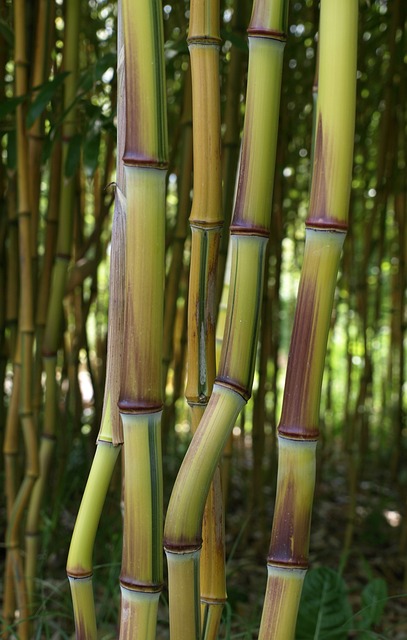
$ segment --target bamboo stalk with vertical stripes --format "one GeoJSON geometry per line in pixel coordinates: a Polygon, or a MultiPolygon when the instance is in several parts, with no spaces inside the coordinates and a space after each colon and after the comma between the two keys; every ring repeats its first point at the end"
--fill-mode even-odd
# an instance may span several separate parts
{"type": "MultiPolygon", "coordinates": [[[[184,568],[190,575],[190,588],[182,594],[185,617],[190,610],[198,611],[194,597],[198,592],[198,567],[201,542],[201,526],[205,501],[215,469],[237,416],[250,396],[253,376],[264,268],[265,248],[269,234],[273,180],[278,123],[282,63],[288,6],[286,2],[265,2],[255,1],[249,30],[249,67],[246,112],[237,193],[231,229],[232,257],[230,292],[223,345],[219,370],[208,405],[180,469],[171,497],[165,525],[165,547],[169,564],[169,589],[175,589],[184,568]]],[[[199,617],[193,626],[180,625],[172,631],[175,640],[199,638],[199,617]]]]}
{"type": "Polygon", "coordinates": [[[281,418],[278,430],[279,458],[276,503],[268,559],[268,581],[259,636],[261,640],[272,638],[294,638],[297,613],[302,586],[308,564],[309,535],[315,478],[315,454],[319,431],[319,410],[325,354],[340,255],[346,232],[352,171],[355,107],[357,30],[358,0],[321,0],[319,44],[319,85],[316,120],[316,133],[309,215],[306,222],[306,242],[288,363],[281,418]]]}

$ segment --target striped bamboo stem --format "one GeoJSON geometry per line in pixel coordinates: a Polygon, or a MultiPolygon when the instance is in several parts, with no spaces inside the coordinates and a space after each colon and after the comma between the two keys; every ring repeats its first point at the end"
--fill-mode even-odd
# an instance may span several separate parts
{"type": "MultiPolygon", "coordinates": [[[[237,417],[250,395],[253,378],[264,267],[265,248],[269,234],[280,94],[281,75],[287,12],[287,2],[264,2],[260,0],[254,4],[249,31],[249,65],[247,99],[238,185],[231,231],[232,256],[231,281],[225,332],[219,371],[209,403],[181,467],[170,499],[165,528],[165,545],[167,556],[186,559],[190,555],[193,559],[198,555],[201,544],[201,526],[205,502],[212,478],[226,442],[237,417]]],[[[184,611],[197,610],[194,600],[199,574],[191,572],[191,585],[184,595],[184,611]]],[[[185,625],[171,631],[175,640],[199,638],[199,625],[191,628],[185,625]]],[[[176,583],[177,576],[171,572],[171,562],[169,562],[169,586],[171,590],[176,583]]]]}
{"type": "MultiPolygon", "coordinates": [[[[219,59],[220,32],[219,34],[219,0],[193,0],[191,4],[188,43],[191,63],[193,122],[194,188],[190,221],[192,237],[188,309],[188,376],[185,394],[191,411],[192,432],[195,432],[207,405],[215,377],[215,334],[217,265],[223,217],[222,210],[220,115],[219,59]]],[[[200,588],[204,623],[201,635],[206,638],[216,637],[221,614],[226,595],[224,562],[223,509],[220,484],[220,477],[218,472],[216,486],[211,486],[209,502],[205,512],[203,531],[203,550],[200,558],[201,572],[200,588]]],[[[189,585],[182,582],[182,574],[188,579],[189,574],[188,565],[184,562],[177,583],[177,589],[170,592],[170,628],[181,625],[192,626],[199,617],[199,611],[189,610],[189,623],[185,619],[181,594],[189,585]]],[[[169,555],[169,564],[174,556],[169,555]]]]}
{"type": "MultiPolygon", "coordinates": [[[[224,286],[224,279],[228,253],[229,237],[228,232],[233,210],[235,187],[239,156],[240,144],[240,136],[242,121],[240,96],[244,89],[242,79],[246,77],[247,53],[236,46],[232,46],[227,69],[225,95],[225,110],[222,125],[224,132],[222,139],[222,181],[223,185],[222,204],[224,219],[224,230],[222,234],[218,261],[217,280],[217,303],[216,308],[218,312],[224,286]]],[[[232,20],[233,33],[237,33],[243,38],[250,17],[247,0],[236,0],[232,20]]]]}
{"type": "Polygon", "coordinates": [[[69,578],[74,610],[76,633],[77,637],[92,639],[97,637],[97,627],[93,598],[92,577],[93,571],[92,556],[97,529],[106,495],[120,449],[121,429],[117,407],[120,378],[120,371],[123,348],[123,337],[124,246],[125,214],[123,198],[117,186],[114,218],[112,231],[110,291],[107,369],[102,421],[97,441],[97,448],[75,525],[67,562],[67,573],[69,578]]]}
{"type": "Polygon", "coordinates": [[[188,377],[185,394],[191,409],[192,431],[196,430],[209,398],[215,376],[215,294],[218,251],[223,220],[222,212],[220,126],[219,49],[220,42],[219,29],[219,0],[192,0],[188,44],[190,54],[192,81],[194,179],[193,186],[193,200],[190,220],[192,239],[188,309],[188,377]]]}
{"type": "Polygon", "coordinates": [[[288,364],[281,419],[278,430],[279,456],[276,503],[268,559],[268,579],[259,638],[294,639],[297,612],[302,586],[308,563],[310,522],[315,480],[315,453],[319,430],[318,424],[321,387],[328,334],[340,255],[346,232],[352,171],[355,107],[357,30],[358,0],[322,0],[320,18],[319,88],[317,105],[315,150],[309,214],[306,223],[306,242],[288,364]]]}
{"type": "Polygon", "coordinates": [[[126,116],[125,145],[123,157],[126,185],[127,207],[125,288],[125,351],[123,359],[120,395],[118,404],[123,424],[124,450],[124,519],[122,567],[120,576],[121,592],[121,615],[120,638],[154,638],[159,595],[162,587],[162,509],[161,417],[163,400],[162,379],[162,332],[163,312],[165,197],[167,154],[167,135],[162,16],[161,2],[138,1],[137,6],[129,0],[121,2],[124,50],[126,116]]]}

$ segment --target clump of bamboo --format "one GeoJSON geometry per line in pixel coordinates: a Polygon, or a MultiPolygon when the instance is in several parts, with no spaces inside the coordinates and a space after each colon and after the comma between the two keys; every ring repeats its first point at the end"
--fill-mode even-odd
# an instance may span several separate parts
{"type": "Polygon", "coordinates": [[[121,617],[120,638],[154,638],[158,601],[163,579],[162,536],[162,509],[161,419],[163,399],[162,370],[162,341],[164,266],[165,198],[167,155],[167,131],[161,2],[142,0],[135,5],[129,0],[121,2],[124,50],[126,118],[125,141],[123,159],[126,187],[126,241],[124,350],[119,400],[118,404],[123,425],[124,473],[124,521],[122,566],[120,578],[121,590],[121,617]]]}
{"type": "Polygon", "coordinates": [[[314,162],[309,213],[306,223],[306,243],[288,364],[281,419],[278,430],[279,448],[279,461],[276,502],[268,561],[268,580],[259,638],[289,639],[294,637],[297,613],[302,586],[308,563],[310,522],[315,480],[315,453],[319,431],[319,410],[325,354],[340,255],[346,232],[351,181],[355,109],[356,62],[358,1],[354,0],[322,0],[320,17],[319,86],[317,105],[314,162]]]}
{"type": "Polygon", "coordinates": [[[231,230],[232,255],[230,291],[221,359],[211,398],[184,460],[175,483],[168,510],[165,529],[165,545],[169,566],[169,588],[176,591],[183,571],[189,574],[189,588],[177,595],[183,602],[185,621],[190,620],[189,610],[196,611],[195,623],[180,625],[171,629],[174,639],[190,639],[200,637],[199,610],[194,599],[199,592],[199,555],[201,544],[201,526],[205,502],[211,481],[224,446],[238,415],[251,393],[258,331],[259,311],[263,282],[265,250],[270,226],[272,191],[278,123],[282,63],[284,46],[287,4],[281,1],[269,2],[258,0],[254,5],[249,30],[249,66],[247,100],[238,185],[231,230]]]}

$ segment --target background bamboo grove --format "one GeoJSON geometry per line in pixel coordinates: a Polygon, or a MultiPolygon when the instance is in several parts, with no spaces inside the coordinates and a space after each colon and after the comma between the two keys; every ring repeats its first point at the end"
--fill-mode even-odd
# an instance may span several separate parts
{"type": "Polygon", "coordinates": [[[1,122],[0,201],[0,373],[2,381],[0,428],[3,449],[1,519],[1,636],[32,638],[248,638],[403,638],[407,635],[406,314],[406,4],[401,0],[259,0],[123,1],[93,0],[4,0],[0,2],[1,122]]]}

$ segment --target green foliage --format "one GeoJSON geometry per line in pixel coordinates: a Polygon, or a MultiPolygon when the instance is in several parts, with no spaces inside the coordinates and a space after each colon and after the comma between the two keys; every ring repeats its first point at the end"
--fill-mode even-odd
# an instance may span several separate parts
{"type": "Polygon", "coordinates": [[[296,640],[346,640],[352,616],[352,611],[347,596],[346,586],[340,575],[333,570],[326,567],[321,567],[307,572],[303,588],[297,624],[296,635],[296,640]]]}
{"type": "Polygon", "coordinates": [[[302,593],[296,631],[296,640],[347,640],[349,631],[358,630],[357,637],[366,640],[375,636],[372,630],[381,621],[387,599],[387,586],[384,580],[380,578],[372,579],[364,588],[361,595],[362,608],[354,616],[348,598],[346,585],[340,574],[326,566],[309,571],[306,576],[302,593]]]}
{"type": "Polygon", "coordinates": [[[46,82],[40,87],[38,92],[35,97],[28,110],[26,121],[27,127],[30,128],[45,109],[48,104],[52,99],[69,72],[63,72],[56,75],[53,79],[46,82]]]}
{"type": "MultiPolygon", "coordinates": [[[[387,599],[388,592],[386,582],[381,578],[376,578],[369,582],[364,589],[361,595],[362,605],[363,607],[358,614],[358,622],[357,627],[366,631],[372,628],[379,623],[382,617],[387,599]]],[[[359,637],[370,637],[366,634],[363,634],[359,637]]]]}

